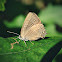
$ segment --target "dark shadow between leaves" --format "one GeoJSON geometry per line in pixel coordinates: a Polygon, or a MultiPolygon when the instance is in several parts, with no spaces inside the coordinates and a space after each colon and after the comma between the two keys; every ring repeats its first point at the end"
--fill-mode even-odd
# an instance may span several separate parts
{"type": "Polygon", "coordinates": [[[56,61],[57,62],[62,62],[62,54],[58,54],[60,55],[57,55],[55,59],[56,61]]]}
{"type": "Polygon", "coordinates": [[[62,33],[62,26],[61,28],[58,24],[54,24],[56,25],[56,30],[61,33],[62,33]]]}
{"type": "Polygon", "coordinates": [[[21,28],[9,28],[4,25],[2,21],[0,21],[0,37],[6,38],[9,37],[18,36],[7,32],[8,31],[14,32],[20,34],[20,32],[21,28]]]}
{"type": "Polygon", "coordinates": [[[40,62],[52,62],[52,61],[59,51],[61,50],[62,46],[62,41],[61,41],[54,46],[48,51],[40,62]]]}

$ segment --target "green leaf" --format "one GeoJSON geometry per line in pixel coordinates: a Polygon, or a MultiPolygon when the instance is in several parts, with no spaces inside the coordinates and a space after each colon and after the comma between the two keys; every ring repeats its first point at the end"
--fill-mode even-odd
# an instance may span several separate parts
{"type": "MultiPolygon", "coordinates": [[[[62,37],[51,37],[39,40],[35,41],[32,41],[32,42],[31,44],[30,41],[25,42],[27,43],[27,47],[25,46],[24,41],[20,40],[20,43],[19,44],[15,44],[13,49],[9,49],[11,48],[11,45],[9,45],[13,42],[16,42],[11,38],[17,38],[15,37],[4,38],[0,37],[0,62],[5,62],[3,61],[8,62],[40,62],[48,51],[55,45],[59,43],[62,39],[62,37]],[[34,43],[34,45],[32,44],[33,43],[34,43]]],[[[16,40],[19,41],[19,39],[16,40]]],[[[56,50],[55,48],[54,50],[56,50]]],[[[52,53],[51,52],[51,54],[52,54],[52,53]]]]}
{"type": "Polygon", "coordinates": [[[62,27],[62,6],[58,5],[52,6],[54,5],[49,4],[44,10],[39,13],[39,17],[42,23],[45,24],[45,28],[48,34],[46,35],[49,36],[61,36],[62,34],[62,33],[58,32],[56,29],[56,25],[54,24],[56,24],[62,27]]]}
{"type": "Polygon", "coordinates": [[[57,32],[56,28],[54,24],[50,24],[45,27],[46,29],[47,35],[45,36],[62,36],[62,34],[58,32],[57,32]]]}
{"type": "Polygon", "coordinates": [[[62,26],[62,6],[58,5],[52,6],[54,5],[49,4],[44,10],[39,13],[39,17],[41,21],[42,22],[46,24],[55,24],[56,23],[60,26],[62,26]]]}
{"type": "Polygon", "coordinates": [[[20,16],[15,17],[12,22],[7,22],[9,21],[5,20],[4,23],[6,26],[6,27],[10,28],[21,27],[22,27],[25,17],[22,15],[18,15],[20,16]]]}
{"type": "Polygon", "coordinates": [[[0,0],[0,11],[5,11],[5,6],[4,5],[6,2],[6,0],[0,0]]]}

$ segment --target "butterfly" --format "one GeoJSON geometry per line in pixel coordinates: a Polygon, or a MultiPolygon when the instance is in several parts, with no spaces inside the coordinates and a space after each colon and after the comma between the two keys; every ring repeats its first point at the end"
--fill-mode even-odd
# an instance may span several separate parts
{"type": "MultiPolygon", "coordinates": [[[[25,41],[29,41],[32,43],[31,41],[34,40],[36,40],[40,38],[45,38],[46,32],[46,31],[43,24],[42,24],[40,20],[36,14],[32,12],[30,12],[26,15],[28,16],[26,17],[23,25],[21,29],[20,34],[18,38],[21,40],[23,40],[26,46],[26,42],[25,41]]],[[[17,43],[17,41],[14,43],[12,43],[13,46],[13,44],[17,43]]],[[[14,32],[10,32],[8,31],[6,32],[12,33],[14,32]]],[[[14,34],[16,34],[15,32],[14,34]]],[[[15,40],[15,39],[14,38],[14,40],[15,40]]]]}

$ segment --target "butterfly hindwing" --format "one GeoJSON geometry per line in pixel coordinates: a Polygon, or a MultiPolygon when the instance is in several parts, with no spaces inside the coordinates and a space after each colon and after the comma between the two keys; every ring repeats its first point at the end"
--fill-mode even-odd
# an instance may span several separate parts
{"type": "Polygon", "coordinates": [[[46,34],[45,28],[44,28],[43,24],[35,24],[37,25],[33,25],[27,32],[24,36],[24,38],[28,39],[29,40],[36,40],[40,38],[44,38],[46,34]]]}

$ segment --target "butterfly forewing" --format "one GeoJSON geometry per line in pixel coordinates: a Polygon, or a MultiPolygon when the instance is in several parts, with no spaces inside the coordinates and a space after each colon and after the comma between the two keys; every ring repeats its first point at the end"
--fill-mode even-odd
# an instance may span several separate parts
{"type": "Polygon", "coordinates": [[[41,22],[38,17],[35,13],[29,12],[25,20],[21,30],[21,37],[23,38],[28,30],[29,29],[34,25],[39,24],[41,24],[41,22]]]}

